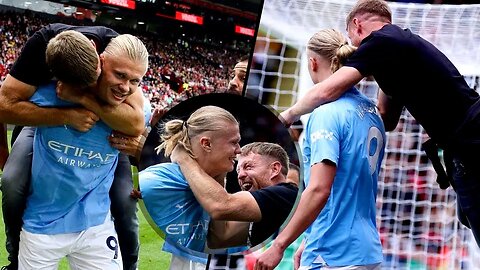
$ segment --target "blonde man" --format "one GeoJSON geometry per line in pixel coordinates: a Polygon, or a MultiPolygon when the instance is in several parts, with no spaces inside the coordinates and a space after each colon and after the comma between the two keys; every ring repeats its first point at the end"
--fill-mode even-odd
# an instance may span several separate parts
{"type": "MultiPolygon", "coordinates": [[[[144,129],[143,95],[137,89],[140,81],[146,70],[148,63],[148,54],[142,42],[137,38],[127,34],[121,35],[108,28],[97,26],[81,27],[62,24],[51,24],[39,30],[28,40],[15,64],[0,90],[0,118],[2,122],[22,125],[43,126],[60,126],[85,133],[94,127],[100,119],[110,128],[129,135],[138,136],[144,129]],[[97,83],[86,91],[77,91],[78,86],[70,84],[74,82],[82,84],[82,80],[88,81],[91,79],[72,79],[67,73],[52,74],[53,70],[60,71],[65,64],[65,72],[69,68],[75,69],[75,73],[81,67],[63,63],[54,57],[55,53],[68,53],[67,50],[52,50],[48,66],[46,54],[48,42],[59,33],[69,30],[73,30],[81,33],[87,37],[80,46],[86,46],[84,53],[92,48],[101,54],[96,56],[98,64],[89,68],[97,73],[99,65],[102,70],[97,83]],[[82,106],[43,107],[30,101],[38,87],[48,85],[55,76],[70,83],[59,83],[57,90],[59,97],[66,101],[75,103],[82,106]]],[[[32,150],[33,127],[25,127],[14,144],[2,178],[2,203],[7,239],[7,249],[11,263],[10,269],[16,269],[19,233],[22,223],[22,211],[25,207],[25,198],[29,187],[30,171],[24,169],[30,165],[16,166],[14,164],[30,163],[25,158],[32,150]]],[[[124,260],[124,269],[135,269],[138,257],[138,221],[136,215],[136,201],[129,197],[132,186],[129,161],[127,155],[120,155],[110,195],[112,199],[112,214],[115,219],[116,228],[119,235],[119,242],[124,260]]],[[[58,96],[50,96],[52,102],[58,96]]]]}
{"type": "MultiPolygon", "coordinates": [[[[174,163],[163,163],[153,165],[140,172],[139,178],[142,197],[148,212],[156,224],[165,235],[164,251],[172,253],[172,259],[170,269],[188,269],[205,270],[207,261],[206,245],[208,226],[210,219],[209,214],[195,198],[194,194],[178,165],[174,163]]],[[[158,150],[164,149],[165,156],[170,156],[177,145],[183,146],[187,155],[198,160],[200,166],[216,184],[223,189],[225,176],[229,172],[233,170],[236,157],[240,152],[240,134],[238,121],[227,111],[217,106],[204,106],[192,113],[186,121],[178,119],[165,123],[162,135],[162,142],[158,150]]]]}
{"type": "MultiPolygon", "coordinates": [[[[379,234],[376,225],[376,199],[378,175],[383,157],[386,138],[383,124],[374,104],[356,89],[352,87],[337,100],[316,109],[310,116],[306,125],[302,148],[304,164],[305,189],[302,193],[298,206],[290,221],[277,237],[267,251],[260,255],[255,266],[255,270],[270,270],[275,268],[282,259],[285,249],[304,232],[304,240],[297,253],[302,255],[300,261],[296,260],[295,269],[334,269],[379,270],[383,257],[379,234]]],[[[308,68],[311,79],[315,84],[324,81],[343,65],[348,57],[355,51],[355,47],[349,45],[345,37],[339,32],[332,29],[326,29],[313,34],[307,45],[308,68]]]]}

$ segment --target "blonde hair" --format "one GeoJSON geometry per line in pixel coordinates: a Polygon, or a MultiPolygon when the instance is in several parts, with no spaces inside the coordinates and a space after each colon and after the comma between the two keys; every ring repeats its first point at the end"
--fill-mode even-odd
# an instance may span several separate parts
{"type": "Polygon", "coordinates": [[[325,58],[330,61],[330,68],[332,72],[334,72],[344,65],[349,56],[355,53],[356,47],[349,45],[347,39],[343,35],[343,34],[333,29],[325,29],[319,31],[313,35],[310,39],[307,44],[307,49],[308,49],[325,58]]]}
{"type": "Polygon", "coordinates": [[[99,59],[95,48],[87,37],[78,31],[68,30],[58,34],[48,42],[46,50],[46,62],[52,73],[57,79],[66,83],[82,87],[90,85],[96,82],[98,78],[98,74],[97,71],[99,59]]]}
{"type": "Polygon", "coordinates": [[[111,39],[104,51],[104,53],[113,56],[126,56],[132,61],[140,63],[144,66],[146,71],[148,64],[148,52],[143,42],[138,38],[132,35],[128,34],[123,34],[111,39]]]}
{"type": "Polygon", "coordinates": [[[279,161],[282,166],[281,173],[285,176],[287,175],[289,168],[289,158],[285,150],[279,145],[274,143],[264,142],[254,142],[243,146],[241,149],[241,153],[240,156],[246,156],[250,154],[250,153],[254,153],[263,156],[267,156],[275,160],[275,161],[279,161]]]}
{"type": "Polygon", "coordinates": [[[384,22],[391,23],[392,19],[392,14],[387,2],[383,0],[359,0],[349,13],[346,19],[346,25],[348,26],[352,21],[355,17],[364,15],[377,16],[384,22]]]}
{"type": "Polygon", "coordinates": [[[158,154],[163,149],[165,149],[164,156],[169,157],[176,145],[179,144],[183,146],[192,158],[195,158],[190,139],[203,133],[209,131],[220,131],[225,129],[225,122],[229,122],[238,125],[239,123],[231,113],[217,106],[205,106],[198,109],[190,115],[190,117],[185,121],[178,119],[168,121],[164,124],[161,139],[162,143],[156,148],[158,154]]]}

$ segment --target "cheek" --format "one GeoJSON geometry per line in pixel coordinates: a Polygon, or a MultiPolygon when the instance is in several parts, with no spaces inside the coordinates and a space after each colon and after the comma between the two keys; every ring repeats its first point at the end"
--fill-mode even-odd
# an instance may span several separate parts
{"type": "Polygon", "coordinates": [[[107,74],[104,78],[104,84],[113,84],[115,81],[115,77],[111,74],[107,74]]]}

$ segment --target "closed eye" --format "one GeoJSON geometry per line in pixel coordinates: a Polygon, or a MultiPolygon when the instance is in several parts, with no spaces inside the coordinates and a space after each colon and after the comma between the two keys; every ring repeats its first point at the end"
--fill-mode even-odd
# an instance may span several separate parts
{"type": "Polygon", "coordinates": [[[126,74],[124,73],[117,72],[116,75],[118,78],[122,79],[126,78],[126,74]]]}

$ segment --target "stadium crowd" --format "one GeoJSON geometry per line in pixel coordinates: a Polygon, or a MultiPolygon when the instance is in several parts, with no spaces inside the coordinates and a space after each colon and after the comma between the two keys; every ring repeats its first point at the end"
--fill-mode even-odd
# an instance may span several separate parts
{"type": "MultiPolygon", "coordinates": [[[[144,95],[151,101],[152,109],[160,105],[164,107],[170,107],[190,97],[211,92],[225,92],[236,62],[249,51],[247,44],[243,49],[243,44],[234,49],[232,45],[226,44],[219,49],[215,44],[216,40],[212,41],[207,41],[195,36],[184,37],[176,40],[172,35],[162,35],[158,33],[134,33],[145,43],[150,54],[149,59],[149,67],[141,85],[144,95]]],[[[57,22],[61,22],[74,25],[89,25],[94,23],[87,20],[79,20],[27,11],[23,13],[11,11],[0,11],[0,40],[1,46],[0,69],[0,84],[2,83],[29,36],[46,24],[57,22]]],[[[115,29],[120,33],[137,32],[127,28],[115,29]]]]}

